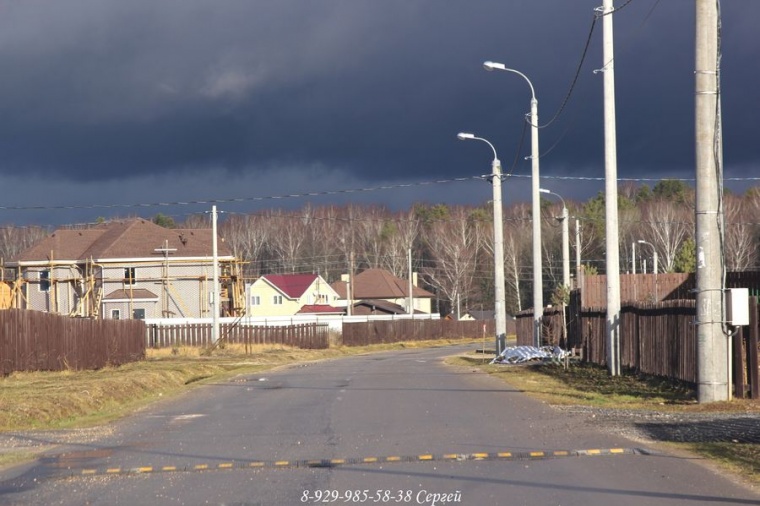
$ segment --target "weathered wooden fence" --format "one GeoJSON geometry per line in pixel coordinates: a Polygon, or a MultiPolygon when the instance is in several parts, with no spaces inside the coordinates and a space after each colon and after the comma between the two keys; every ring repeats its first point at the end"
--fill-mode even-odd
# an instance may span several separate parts
{"type": "MultiPolygon", "coordinates": [[[[232,325],[230,324],[220,325],[220,340],[227,343],[250,345],[263,344],[275,344],[295,347],[305,349],[325,349],[329,347],[329,329],[327,324],[310,323],[297,325],[277,326],[232,325]]],[[[147,330],[147,341],[149,346],[155,348],[185,346],[192,346],[203,347],[212,345],[212,324],[179,324],[177,325],[150,325],[147,330]]]]}
{"type": "Polygon", "coordinates": [[[442,339],[475,338],[489,338],[495,335],[495,324],[494,320],[482,321],[428,320],[406,319],[408,320],[380,321],[373,321],[357,323],[344,323],[342,327],[342,344],[348,346],[359,346],[407,341],[418,341],[442,339]]]}
{"type": "MultiPolygon", "coordinates": [[[[696,327],[694,323],[696,316],[696,301],[691,299],[635,304],[625,304],[621,305],[619,326],[621,366],[642,373],[671,378],[696,384],[698,380],[696,327]]],[[[607,354],[606,307],[579,308],[572,305],[567,309],[568,337],[563,342],[561,326],[561,309],[546,308],[542,322],[542,344],[558,344],[563,347],[580,349],[584,361],[607,366],[607,354]]],[[[732,338],[733,372],[734,393],[738,397],[760,398],[760,368],[758,364],[758,308],[755,296],[750,298],[751,324],[732,338]]],[[[532,344],[532,309],[517,314],[517,328],[518,344],[532,344]]]]}
{"type": "MultiPolygon", "coordinates": [[[[668,300],[682,300],[695,298],[696,277],[693,273],[652,273],[648,274],[620,274],[620,299],[622,303],[653,302],[668,300]]],[[[606,275],[584,275],[580,286],[582,307],[606,307],[606,275]]],[[[726,272],[725,288],[748,288],[750,295],[760,296],[760,271],[746,271],[742,272],[726,272]]]]}
{"type": "Polygon", "coordinates": [[[145,324],[139,320],[103,320],[81,319],[28,310],[7,309],[0,311],[0,374],[5,375],[15,371],[44,371],[96,369],[142,359],[145,354],[145,324]]]}

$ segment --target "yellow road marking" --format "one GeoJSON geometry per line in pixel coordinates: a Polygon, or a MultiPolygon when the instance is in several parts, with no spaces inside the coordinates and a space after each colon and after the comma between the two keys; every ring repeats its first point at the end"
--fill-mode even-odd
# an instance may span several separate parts
{"type": "MultiPolygon", "coordinates": [[[[396,455],[381,457],[374,456],[368,457],[301,460],[258,461],[246,463],[248,468],[275,468],[328,467],[332,465],[347,465],[401,462],[490,460],[505,459],[535,459],[555,457],[613,455],[630,454],[635,455],[643,452],[634,448],[612,448],[607,449],[558,450],[554,451],[502,452],[494,453],[481,452],[466,454],[462,453],[428,454],[420,454],[412,456],[400,456],[396,455]]],[[[81,475],[127,475],[139,473],[164,472],[181,472],[211,470],[223,470],[240,469],[244,465],[231,462],[223,462],[216,464],[200,464],[194,465],[154,467],[150,466],[129,468],[111,467],[98,469],[94,468],[81,469],[80,471],[70,470],[65,473],[69,476],[77,472],[81,475]]]]}

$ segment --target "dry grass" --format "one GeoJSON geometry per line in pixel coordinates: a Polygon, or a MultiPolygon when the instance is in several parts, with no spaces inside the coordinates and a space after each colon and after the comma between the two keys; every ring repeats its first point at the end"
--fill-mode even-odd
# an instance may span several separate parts
{"type": "Polygon", "coordinates": [[[324,350],[304,350],[282,346],[263,346],[249,347],[247,355],[243,346],[229,345],[210,354],[201,349],[187,347],[175,349],[148,350],[146,360],[117,367],[109,367],[94,371],[19,372],[0,379],[0,432],[68,428],[96,425],[116,419],[158,399],[178,394],[204,382],[219,380],[238,374],[251,373],[284,365],[377,351],[415,347],[441,346],[463,341],[443,341],[403,343],[356,348],[341,347],[324,350]]]}

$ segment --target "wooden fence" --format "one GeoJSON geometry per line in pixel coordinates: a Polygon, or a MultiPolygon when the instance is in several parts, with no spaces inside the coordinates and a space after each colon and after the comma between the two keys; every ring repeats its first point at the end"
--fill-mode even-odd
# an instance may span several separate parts
{"type": "MultiPolygon", "coordinates": [[[[656,274],[620,274],[620,299],[622,303],[653,302],[668,300],[682,300],[695,298],[696,279],[694,273],[660,273],[656,274]]],[[[606,275],[583,275],[581,283],[581,307],[606,307],[606,275]]],[[[760,271],[747,271],[745,272],[727,272],[725,288],[749,288],[749,295],[760,296],[760,271]]]]}
{"type": "MultiPolygon", "coordinates": [[[[249,345],[264,344],[274,344],[290,346],[305,349],[325,349],[329,347],[329,329],[327,324],[310,323],[306,324],[279,326],[260,326],[225,324],[220,326],[220,341],[228,343],[249,345]]],[[[147,330],[147,336],[148,345],[155,348],[185,346],[195,346],[200,347],[212,345],[212,324],[179,324],[177,325],[150,325],[147,330]]]]}
{"type": "MultiPolygon", "coordinates": [[[[625,304],[621,306],[619,326],[621,367],[641,373],[681,380],[694,384],[698,382],[696,325],[696,300],[665,301],[657,303],[625,304]]],[[[585,362],[607,366],[607,319],[606,308],[575,308],[572,303],[567,309],[568,333],[567,338],[563,340],[561,327],[562,315],[559,309],[547,308],[542,319],[542,344],[558,344],[563,347],[579,349],[585,362]]],[[[751,324],[732,338],[732,365],[734,390],[736,397],[760,398],[760,367],[758,363],[758,306],[755,297],[750,297],[751,324]]],[[[532,344],[532,309],[517,314],[518,344],[532,344]]]]}
{"type": "Polygon", "coordinates": [[[344,323],[342,327],[342,343],[346,346],[363,346],[373,344],[392,343],[404,341],[417,341],[443,339],[476,338],[484,338],[489,339],[495,335],[495,320],[479,321],[432,320],[406,319],[405,320],[383,321],[373,321],[358,323],[344,323]]]}
{"type": "Polygon", "coordinates": [[[0,374],[5,375],[15,371],[45,371],[97,369],[110,365],[117,365],[142,359],[145,355],[145,324],[139,320],[99,320],[74,318],[35,311],[16,309],[0,310],[0,374]]]}

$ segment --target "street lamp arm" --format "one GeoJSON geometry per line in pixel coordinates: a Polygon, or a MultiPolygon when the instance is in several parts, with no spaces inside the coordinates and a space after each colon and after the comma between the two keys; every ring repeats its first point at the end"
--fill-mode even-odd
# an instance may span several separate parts
{"type": "Polygon", "coordinates": [[[566,204],[562,196],[558,194],[547,189],[541,188],[539,190],[540,193],[544,193],[554,195],[559,198],[562,203],[563,210],[566,210],[567,208],[566,204]]]}
{"type": "Polygon", "coordinates": [[[487,71],[500,70],[514,73],[522,77],[528,84],[530,88],[532,97],[532,101],[537,101],[534,87],[533,87],[532,83],[528,77],[520,71],[506,67],[504,64],[499,63],[490,61],[486,61],[483,65],[487,71]]]}
{"type": "Polygon", "coordinates": [[[456,136],[461,140],[479,140],[488,144],[492,151],[494,156],[494,162],[498,162],[498,156],[495,148],[491,142],[484,138],[478,137],[470,133],[461,132],[456,136]]]}

